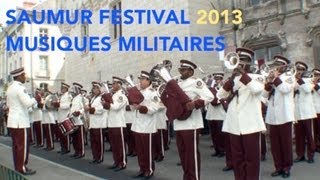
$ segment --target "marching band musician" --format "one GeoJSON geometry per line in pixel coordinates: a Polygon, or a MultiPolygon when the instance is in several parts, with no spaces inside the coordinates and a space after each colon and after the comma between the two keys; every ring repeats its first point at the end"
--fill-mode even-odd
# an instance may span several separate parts
{"type": "Polygon", "coordinates": [[[135,121],[136,115],[135,111],[134,111],[130,109],[130,105],[127,105],[126,108],[125,116],[126,126],[126,132],[125,139],[127,146],[127,156],[134,157],[137,155],[135,145],[135,137],[134,133],[131,129],[132,127],[132,123],[135,121]]]}
{"type": "Polygon", "coordinates": [[[272,177],[279,176],[286,178],[290,176],[290,170],[293,163],[292,150],[292,123],[294,120],[294,101],[293,97],[294,85],[294,76],[286,74],[287,67],[290,65],[290,60],[282,56],[278,55],[273,58],[274,59],[273,66],[277,67],[274,71],[269,74],[265,88],[264,97],[268,98],[268,106],[266,114],[266,124],[269,124],[270,130],[270,137],[271,151],[273,158],[274,162],[275,170],[271,175],[272,177]]]}
{"type": "Polygon", "coordinates": [[[314,105],[316,110],[317,116],[313,121],[314,139],[315,140],[316,152],[320,152],[320,69],[315,68],[315,69],[312,70],[314,77],[313,82],[315,86],[314,87],[314,91],[313,95],[314,105]]]}
{"type": "Polygon", "coordinates": [[[253,180],[259,179],[260,165],[260,132],[266,130],[266,128],[262,117],[260,97],[264,87],[264,80],[261,75],[253,74],[250,73],[250,64],[255,53],[252,50],[244,48],[237,48],[236,53],[240,56],[240,61],[238,67],[234,71],[232,76],[217,93],[218,98],[226,98],[231,94],[235,95],[231,101],[230,101],[225,121],[224,120],[222,131],[230,133],[230,140],[232,152],[234,175],[236,180],[248,179],[253,180]]]}
{"type": "MultiPolygon", "coordinates": [[[[164,132],[167,128],[167,124],[166,109],[161,100],[159,102],[159,107],[158,111],[154,114],[154,116],[156,123],[157,132],[154,134],[153,139],[154,156],[154,160],[157,162],[161,162],[164,158],[165,144],[164,143],[164,136],[166,136],[164,132]]],[[[156,83],[156,87],[159,85],[157,81],[156,83]]],[[[158,98],[160,99],[160,97],[158,98]]]]}
{"type": "Polygon", "coordinates": [[[152,177],[154,173],[155,168],[155,164],[152,155],[153,155],[152,142],[152,134],[157,132],[156,126],[156,122],[153,116],[158,110],[158,105],[159,101],[160,101],[156,92],[152,87],[149,73],[145,71],[141,71],[140,77],[139,78],[140,82],[141,92],[145,99],[139,105],[137,104],[132,105],[131,110],[136,110],[136,118],[132,125],[132,129],[135,133],[135,142],[138,159],[138,162],[140,169],[138,173],[134,178],[141,178],[148,179],[152,177]]]}
{"type": "MultiPolygon", "coordinates": [[[[88,143],[88,139],[89,123],[89,114],[86,110],[82,115],[81,118],[83,122],[84,130],[84,145],[87,145],[88,143]]],[[[89,94],[90,95],[87,95],[87,91],[85,89],[81,89],[81,93],[83,97],[84,106],[87,106],[88,107],[92,98],[90,97],[93,95],[91,91],[89,94]]]]}
{"type": "Polygon", "coordinates": [[[51,95],[52,97],[53,93],[48,90],[46,92],[46,96],[44,102],[45,106],[43,108],[43,121],[42,121],[44,132],[45,137],[46,141],[46,146],[45,150],[50,151],[52,151],[54,148],[53,135],[53,126],[51,125],[55,124],[54,109],[53,110],[51,106],[47,106],[52,103],[51,95]]]}
{"type": "MultiPolygon", "coordinates": [[[[42,147],[44,146],[43,135],[43,129],[42,125],[43,115],[42,116],[43,101],[40,106],[41,107],[35,107],[34,106],[32,115],[33,123],[33,128],[35,133],[36,143],[36,147],[42,147]]],[[[43,98],[41,97],[45,94],[44,93],[41,89],[37,88],[35,92],[35,97],[41,100],[41,102],[43,98]]]]}
{"type": "Polygon", "coordinates": [[[106,122],[104,119],[104,111],[103,106],[101,100],[101,84],[98,82],[92,82],[92,88],[93,96],[88,106],[85,106],[85,111],[89,112],[89,117],[90,119],[89,123],[90,135],[90,139],[93,158],[92,162],[89,163],[93,164],[99,164],[103,162],[104,158],[104,145],[102,129],[107,127],[106,122]]]}
{"type": "Polygon", "coordinates": [[[208,122],[210,128],[212,141],[215,150],[215,154],[212,154],[212,156],[223,157],[225,154],[225,149],[224,144],[225,134],[220,130],[222,130],[223,120],[225,119],[226,113],[221,103],[218,99],[216,95],[218,91],[221,87],[221,85],[224,75],[223,73],[213,73],[214,82],[213,87],[209,87],[214,96],[214,100],[208,104],[208,109],[206,114],[206,118],[208,122]]]}
{"type": "Polygon", "coordinates": [[[125,116],[124,115],[126,110],[125,109],[128,104],[128,100],[123,91],[121,85],[122,87],[122,79],[118,77],[113,77],[112,90],[112,103],[105,103],[104,106],[105,109],[109,110],[108,123],[108,130],[111,147],[112,147],[112,151],[114,162],[110,169],[114,169],[116,171],[120,171],[126,168],[127,164],[126,154],[126,150],[124,137],[126,126],[125,116]]]}
{"type": "Polygon", "coordinates": [[[203,120],[202,115],[201,108],[213,100],[213,95],[202,80],[198,78],[193,77],[194,71],[197,67],[197,65],[190,61],[186,60],[180,60],[179,72],[181,76],[178,82],[179,87],[184,91],[191,101],[186,104],[187,111],[192,111],[191,115],[185,120],[174,120],[174,129],[176,132],[176,141],[180,158],[184,173],[183,178],[185,180],[193,179],[197,180],[200,179],[200,154],[198,145],[199,143],[199,129],[203,128],[203,120]]]}
{"type": "Polygon", "coordinates": [[[7,105],[9,109],[8,120],[7,128],[10,128],[10,131],[12,139],[12,147],[14,166],[15,170],[25,175],[31,175],[37,172],[26,167],[28,163],[29,151],[29,146],[27,138],[27,129],[31,126],[28,117],[28,108],[41,104],[41,100],[38,96],[36,99],[30,97],[27,93],[26,88],[22,85],[26,82],[26,78],[24,68],[20,68],[15,70],[10,72],[10,73],[14,80],[12,84],[8,87],[7,92],[7,105]]]}
{"type": "MultiPolygon", "coordinates": [[[[54,107],[57,108],[58,108],[58,116],[57,121],[58,123],[62,123],[68,116],[68,115],[70,112],[70,108],[73,96],[68,92],[68,90],[70,87],[71,86],[65,83],[61,83],[61,94],[62,94],[59,101],[53,103],[54,107]]],[[[70,138],[69,134],[65,136],[60,129],[59,131],[58,129],[60,142],[61,148],[60,152],[59,150],[58,152],[62,154],[66,154],[70,152],[70,138]]]]}
{"type": "Polygon", "coordinates": [[[75,152],[71,157],[73,157],[76,159],[82,158],[85,156],[84,147],[84,134],[83,121],[81,120],[81,116],[84,112],[84,102],[83,97],[81,94],[81,88],[83,87],[81,84],[73,82],[73,89],[74,97],[71,104],[70,114],[73,116],[75,124],[78,128],[77,129],[72,135],[72,141],[75,152]]]}
{"type": "Polygon", "coordinates": [[[295,135],[296,141],[296,150],[297,158],[293,161],[296,162],[305,161],[305,147],[307,144],[307,153],[308,163],[314,163],[314,158],[315,146],[312,133],[312,119],[317,117],[314,105],[313,106],[312,92],[314,88],[314,83],[309,79],[302,76],[308,70],[308,66],[304,63],[299,61],[295,63],[297,71],[296,76],[295,99],[295,117],[298,122],[294,126],[295,135]]]}

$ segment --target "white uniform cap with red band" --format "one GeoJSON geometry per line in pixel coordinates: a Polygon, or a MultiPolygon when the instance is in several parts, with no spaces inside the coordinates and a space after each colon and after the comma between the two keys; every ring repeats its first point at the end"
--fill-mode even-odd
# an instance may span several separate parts
{"type": "Polygon", "coordinates": [[[313,73],[317,75],[320,75],[320,69],[316,68],[312,70],[313,73]]]}
{"type": "Polygon", "coordinates": [[[140,77],[137,78],[141,79],[145,78],[150,79],[150,73],[149,73],[145,71],[141,71],[140,77]]]}
{"type": "Polygon", "coordinates": [[[121,83],[122,85],[123,80],[121,78],[114,76],[112,78],[113,82],[121,83]]]}
{"type": "Polygon", "coordinates": [[[74,81],[73,86],[80,89],[84,87],[80,84],[75,82],[74,81]]]}
{"type": "Polygon", "coordinates": [[[275,62],[279,62],[283,64],[283,65],[287,65],[290,64],[290,60],[289,60],[286,58],[280,55],[276,55],[275,57],[274,55],[274,60],[275,62]]]}
{"type": "Polygon", "coordinates": [[[308,70],[308,68],[307,64],[303,63],[305,62],[297,61],[295,64],[296,67],[299,68],[303,68],[304,70],[308,70]]]}
{"type": "Polygon", "coordinates": [[[10,72],[10,74],[12,77],[16,77],[24,73],[25,73],[23,66],[22,68],[17,69],[10,72]]]}
{"type": "Polygon", "coordinates": [[[236,51],[237,54],[239,55],[240,59],[245,58],[250,58],[248,59],[252,60],[254,56],[254,51],[250,50],[252,49],[244,48],[237,48],[236,51]]]}
{"type": "Polygon", "coordinates": [[[68,88],[66,89],[70,88],[70,85],[67,84],[62,82],[61,85],[61,87],[68,88]]]}
{"type": "Polygon", "coordinates": [[[214,78],[223,78],[224,77],[224,73],[214,73],[212,74],[214,78]]]}
{"type": "Polygon", "coordinates": [[[92,86],[97,86],[95,87],[101,88],[101,86],[102,88],[101,83],[94,81],[92,82],[92,86]]]}
{"type": "Polygon", "coordinates": [[[180,65],[179,69],[182,68],[189,68],[193,69],[193,70],[197,68],[197,65],[190,61],[186,60],[180,60],[180,65]]]}

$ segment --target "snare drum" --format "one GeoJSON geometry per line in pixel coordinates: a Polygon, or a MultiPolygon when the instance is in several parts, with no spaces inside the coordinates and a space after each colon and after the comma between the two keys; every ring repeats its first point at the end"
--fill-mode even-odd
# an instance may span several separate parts
{"type": "Polygon", "coordinates": [[[78,127],[75,124],[73,118],[66,118],[62,123],[58,124],[59,128],[61,131],[65,136],[73,133],[77,130],[78,127]]]}

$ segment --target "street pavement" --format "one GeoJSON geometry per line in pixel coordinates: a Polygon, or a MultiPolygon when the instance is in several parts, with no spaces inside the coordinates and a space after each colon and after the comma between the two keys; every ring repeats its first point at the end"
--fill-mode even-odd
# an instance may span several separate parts
{"type": "MultiPolygon", "coordinates": [[[[56,152],[59,150],[59,144],[55,142],[55,150],[48,152],[42,149],[31,147],[31,159],[29,163],[30,168],[37,170],[37,175],[27,177],[32,180],[62,180],[103,179],[109,179],[122,180],[131,179],[139,170],[136,157],[128,157],[128,165],[126,169],[117,173],[107,168],[113,164],[112,152],[105,152],[104,161],[102,164],[96,165],[88,164],[92,159],[91,151],[89,146],[86,146],[86,156],[82,159],[74,159],[69,157],[73,152],[66,155],[61,155],[56,152]]],[[[223,172],[222,169],[224,166],[225,159],[223,158],[212,157],[213,150],[210,146],[211,142],[209,135],[200,136],[201,168],[201,180],[234,180],[233,171],[223,172]]],[[[158,180],[177,180],[182,179],[183,172],[181,166],[177,166],[176,164],[179,160],[179,158],[174,139],[171,142],[170,149],[166,152],[164,161],[157,163],[154,177],[151,179],[158,180]]],[[[320,180],[320,154],[316,152],[314,164],[309,164],[305,162],[296,163],[292,168],[290,180],[320,180]]],[[[12,168],[13,168],[12,155],[11,149],[9,149],[11,144],[11,138],[1,136],[0,139],[0,163],[12,168]]],[[[274,171],[273,166],[272,158],[270,154],[269,145],[266,160],[266,161],[261,162],[261,180],[279,180],[284,178],[278,177],[271,177],[270,174],[274,171]]],[[[105,145],[108,149],[108,144],[105,145]]]]}

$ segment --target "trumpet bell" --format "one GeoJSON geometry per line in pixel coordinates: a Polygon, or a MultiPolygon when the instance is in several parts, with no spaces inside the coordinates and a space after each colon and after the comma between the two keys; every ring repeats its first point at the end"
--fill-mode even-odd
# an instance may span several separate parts
{"type": "Polygon", "coordinates": [[[239,55],[235,52],[231,52],[227,53],[227,54],[224,59],[224,64],[226,68],[230,70],[234,69],[239,65],[240,59],[239,55]]]}
{"type": "Polygon", "coordinates": [[[152,69],[150,73],[152,78],[154,81],[158,79],[159,77],[162,81],[167,82],[173,79],[172,75],[170,73],[166,67],[161,64],[159,64],[152,68],[152,69]]]}

